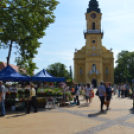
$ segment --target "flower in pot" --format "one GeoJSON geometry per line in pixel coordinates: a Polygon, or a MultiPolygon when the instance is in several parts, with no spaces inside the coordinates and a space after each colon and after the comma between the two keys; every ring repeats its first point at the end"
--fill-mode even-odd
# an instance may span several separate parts
{"type": "Polygon", "coordinates": [[[10,98],[11,94],[11,92],[6,92],[6,99],[10,98]]]}
{"type": "Polygon", "coordinates": [[[11,98],[16,98],[17,97],[17,93],[15,92],[11,92],[11,98]]]}
{"type": "Polygon", "coordinates": [[[24,91],[20,90],[18,90],[18,94],[19,98],[22,98],[24,94],[24,91]]]}

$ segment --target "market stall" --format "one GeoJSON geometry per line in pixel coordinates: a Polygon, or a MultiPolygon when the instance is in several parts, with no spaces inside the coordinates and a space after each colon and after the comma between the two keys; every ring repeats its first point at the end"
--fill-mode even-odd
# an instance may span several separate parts
{"type": "MultiPolygon", "coordinates": [[[[46,98],[48,104],[50,102],[57,103],[58,103],[58,100],[63,99],[63,96],[62,89],[52,89],[54,90],[50,89],[44,89],[46,90],[42,90],[39,94],[38,92],[38,96],[42,96],[42,97],[46,98]]],[[[65,80],[65,78],[58,78],[53,76],[48,72],[44,69],[42,70],[36,74],[36,75],[31,78],[32,80],[32,82],[64,82],[65,80]]]]}
{"type": "Polygon", "coordinates": [[[59,77],[55,77],[50,74],[49,75],[49,71],[48,73],[44,68],[43,70],[39,72],[34,76],[32,77],[32,81],[35,82],[64,82],[65,80],[65,78],[61,77],[57,78],[59,77]]]}
{"type": "MultiPolygon", "coordinates": [[[[10,81],[11,82],[23,82],[21,81],[25,82],[29,82],[31,81],[31,77],[22,75],[20,74],[16,71],[9,65],[7,67],[0,71],[0,80],[4,82],[10,81]]],[[[27,101],[24,95],[24,98],[20,98],[17,93],[17,90],[16,92],[12,91],[13,92],[8,91],[6,94],[6,99],[5,104],[6,102],[6,107],[12,107],[12,110],[14,106],[20,103],[20,104],[24,105],[24,103],[27,101]],[[23,101],[23,104],[22,103],[23,101]]]]}

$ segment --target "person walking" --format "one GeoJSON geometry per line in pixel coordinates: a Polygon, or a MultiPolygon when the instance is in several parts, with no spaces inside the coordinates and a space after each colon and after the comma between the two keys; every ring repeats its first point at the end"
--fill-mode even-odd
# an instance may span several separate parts
{"type": "Polygon", "coordinates": [[[5,108],[5,99],[6,89],[4,85],[2,85],[2,81],[0,81],[0,103],[1,111],[1,115],[0,116],[3,117],[4,117],[6,113],[5,108]]]}
{"type": "Polygon", "coordinates": [[[76,105],[80,105],[79,97],[81,89],[81,84],[78,84],[78,87],[76,84],[75,96],[76,94],[76,105]]]}
{"type": "Polygon", "coordinates": [[[31,84],[30,96],[30,100],[27,107],[27,111],[26,114],[30,114],[31,106],[35,109],[34,110],[35,113],[38,112],[37,109],[37,104],[36,91],[34,88],[34,84],[31,84]]]}
{"type": "Polygon", "coordinates": [[[118,97],[120,97],[121,87],[120,82],[118,85],[118,97]]]}
{"type": "Polygon", "coordinates": [[[86,100],[88,106],[90,103],[90,94],[92,90],[91,91],[90,84],[88,82],[86,89],[85,87],[86,95],[86,100]],[[88,104],[88,102],[89,102],[89,103],[88,104]]]}
{"type": "Polygon", "coordinates": [[[116,95],[116,88],[117,90],[116,85],[115,83],[113,86],[114,91],[114,95],[116,95]]]}
{"type": "Polygon", "coordinates": [[[128,83],[126,83],[125,86],[125,97],[128,97],[129,89],[128,83]]]}
{"type": "Polygon", "coordinates": [[[98,86],[98,94],[101,104],[101,112],[105,111],[103,109],[104,102],[106,95],[106,90],[103,84],[103,81],[102,83],[101,81],[100,86],[98,86]]]}
{"type": "Polygon", "coordinates": [[[112,96],[112,88],[110,87],[108,82],[105,84],[106,88],[106,92],[107,96],[106,97],[106,101],[108,102],[107,106],[107,110],[109,110],[109,106],[112,96]]]}
{"type": "Polygon", "coordinates": [[[121,88],[120,86],[121,90],[121,95],[122,99],[124,95],[124,90],[122,89],[124,89],[123,85],[125,84],[121,83],[121,88]]]}

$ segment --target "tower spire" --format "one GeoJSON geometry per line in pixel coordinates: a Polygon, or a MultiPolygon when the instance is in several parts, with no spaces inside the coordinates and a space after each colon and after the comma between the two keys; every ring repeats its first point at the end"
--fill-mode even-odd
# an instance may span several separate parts
{"type": "Polygon", "coordinates": [[[99,4],[98,6],[98,1],[96,0],[90,0],[89,3],[89,8],[87,9],[87,13],[89,13],[93,11],[96,11],[97,13],[101,13],[99,6],[98,8],[99,4]]]}

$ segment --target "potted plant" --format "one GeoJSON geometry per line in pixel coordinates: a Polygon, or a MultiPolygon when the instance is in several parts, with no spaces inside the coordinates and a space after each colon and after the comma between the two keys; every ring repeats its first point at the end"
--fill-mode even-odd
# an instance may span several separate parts
{"type": "Polygon", "coordinates": [[[16,98],[17,97],[17,93],[15,92],[11,92],[11,98],[16,98]]]}
{"type": "Polygon", "coordinates": [[[48,90],[45,90],[45,95],[50,96],[52,96],[52,92],[54,92],[50,89],[46,89],[48,90]]]}
{"type": "Polygon", "coordinates": [[[75,95],[75,90],[76,89],[72,88],[71,93],[73,95],[75,95]]]}
{"type": "Polygon", "coordinates": [[[25,91],[19,90],[18,91],[18,96],[19,98],[23,98],[24,92],[25,91]]]}
{"type": "Polygon", "coordinates": [[[6,92],[6,99],[9,99],[11,96],[11,92],[6,92]]]}

